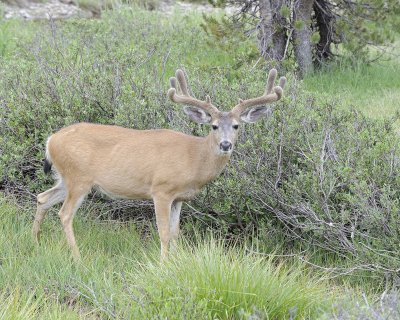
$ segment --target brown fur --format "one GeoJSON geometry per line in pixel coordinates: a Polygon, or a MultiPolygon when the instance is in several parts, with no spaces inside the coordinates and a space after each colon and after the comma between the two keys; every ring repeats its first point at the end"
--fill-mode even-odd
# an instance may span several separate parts
{"type": "MultiPolygon", "coordinates": [[[[66,200],[58,196],[61,192],[67,196],[67,205],[63,205],[60,214],[66,234],[75,256],[79,259],[79,252],[76,246],[72,228],[72,221],[74,213],[82,200],[95,185],[107,194],[116,197],[130,199],[153,199],[156,206],[157,222],[161,234],[166,234],[162,242],[166,248],[169,238],[167,228],[171,206],[175,202],[179,202],[190,199],[198,193],[203,186],[221,172],[229,159],[230,155],[220,155],[210,150],[215,149],[212,135],[204,138],[191,136],[171,130],[135,130],[119,127],[85,123],[79,123],[62,129],[49,138],[47,152],[49,160],[60,177],[64,188],[60,192],[46,192],[38,195],[38,208],[33,233],[37,239],[46,204],[53,201],[58,197],[60,202],[66,200]]],[[[162,250],[165,257],[167,250],[162,250]]]]}

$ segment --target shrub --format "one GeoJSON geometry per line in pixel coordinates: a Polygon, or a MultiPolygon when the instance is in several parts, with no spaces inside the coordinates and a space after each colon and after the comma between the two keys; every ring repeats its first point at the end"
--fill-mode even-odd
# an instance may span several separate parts
{"type": "Polygon", "coordinates": [[[342,110],[333,105],[317,105],[311,97],[297,96],[294,91],[275,109],[273,116],[258,126],[248,126],[242,134],[243,143],[238,146],[236,155],[222,177],[210,188],[201,201],[201,205],[211,211],[224,213],[223,222],[230,231],[235,226],[241,229],[252,225],[256,228],[266,223],[266,231],[284,236],[287,240],[300,240],[340,255],[354,256],[367,269],[391,273],[395,278],[399,262],[399,234],[400,164],[399,139],[391,121],[379,121],[369,120],[355,110],[342,110]]]}
{"type": "MultiPolygon", "coordinates": [[[[41,170],[45,141],[51,133],[66,125],[79,121],[117,124],[138,129],[168,127],[188,133],[205,135],[208,129],[189,122],[167,99],[168,78],[179,65],[188,72],[191,89],[200,99],[208,93],[216,105],[226,110],[235,104],[237,97],[245,98],[260,95],[267,80],[261,63],[257,70],[244,63],[235,70],[230,65],[236,60],[222,49],[197,36],[201,30],[193,20],[172,24],[155,14],[129,10],[110,14],[100,21],[83,22],[75,21],[40,29],[41,35],[20,49],[13,60],[7,58],[1,62],[1,148],[0,177],[3,190],[32,195],[44,189],[52,180],[44,178],[41,170]]],[[[240,235],[246,230],[265,232],[289,244],[299,240],[340,255],[356,257],[357,262],[369,270],[378,270],[395,276],[399,263],[399,218],[400,178],[399,138],[393,127],[393,122],[369,120],[357,111],[338,108],[336,104],[317,104],[312,97],[301,93],[293,79],[288,79],[293,86],[287,89],[286,98],[276,106],[272,116],[261,123],[244,127],[240,134],[240,141],[233,158],[221,177],[207,187],[193,203],[202,221],[231,235],[240,235]]],[[[140,206],[132,209],[136,217],[146,211],[140,206]]]]}
{"type": "Polygon", "coordinates": [[[399,319],[400,315],[400,307],[399,303],[398,290],[385,290],[379,297],[378,301],[369,301],[365,295],[363,295],[363,299],[360,301],[351,301],[353,305],[344,305],[338,306],[333,314],[326,313],[324,318],[329,319],[345,320],[352,319],[360,320],[365,319],[399,319]]]}

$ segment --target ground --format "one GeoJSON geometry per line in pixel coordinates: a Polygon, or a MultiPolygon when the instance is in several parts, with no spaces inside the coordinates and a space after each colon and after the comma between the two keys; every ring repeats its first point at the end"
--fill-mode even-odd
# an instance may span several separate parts
{"type": "MultiPolygon", "coordinates": [[[[84,18],[98,17],[99,13],[95,8],[79,8],[73,0],[50,0],[48,1],[40,2],[28,1],[18,4],[20,5],[14,4],[12,5],[8,4],[4,4],[4,17],[7,19],[18,17],[27,20],[50,19],[65,19],[73,17],[84,18]]],[[[210,5],[206,3],[205,4],[176,1],[161,1],[157,7],[157,10],[167,13],[170,13],[174,10],[178,10],[186,12],[192,11],[194,10],[198,12],[209,12],[215,9],[210,5]]],[[[230,11],[233,9],[228,9],[226,10],[230,11]]]]}

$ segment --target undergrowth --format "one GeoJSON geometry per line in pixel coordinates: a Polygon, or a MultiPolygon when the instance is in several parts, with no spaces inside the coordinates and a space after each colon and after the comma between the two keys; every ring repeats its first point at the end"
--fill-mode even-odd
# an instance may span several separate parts
{"type": "MultiPolygon", "coordinates": [[[[179,14],[172,19],[154,12],[127,9],[107,12],[101,20],[71,20],[63,23],[51,21],[47,24],[30,24],[38,32],[21,34],[30,41],[5,46],[4,58],[0,62],[1,123],[0,130],[0,188],[30,201],[52,184],[53,180],[43,175],[42,164],[45,143],[49,135],[64,126],[81,121],[114,124],[137,129],[168,128],[200,136],[205,136],[210,129],[189,122],[177,106],[169,102],[166,95],[169,85],[168,79],[178,67],[184,69],[189,79],[190,91],[201,100],[208,94],[220,110],[228,110],[237,103],[237,99],[260,96],[266,80],[266,63],[254,62],[253,41],[239,36],[236,46],[231,38],[222,45],[211,42],[200,26],[201,16],[179,14]]],[[[371,119],[346,102],[325,100],[324,95],[315,90],[312,95],[288,72],[288,83],[283,100],[272,106],[271,116],[256,124],[243,126],[235,152],[229,164],[220,177],[206,187],[184,212],[184,216],[190,214],[202,221],[198,228],[210,227],[236,239],[255,230],[268,234],[289,249],[301,247],[303,243],[310,247],[324,250],[333,255],[341,268],[360,271],[375,279],[374,285],[382,290],[388,281],[395,284],[400,257],[398,252],[400,227],[399,221],[400,159],[399,138],[395,128],[395,118],[380,120],[371,119]]],[[[111,216],[126,219],[134,215],[143,218],[154,210],[147,204],[116,207],[116,202],[100,199],[96,194],[92,199],[107,207],[111,216]]],[[[360,65],[360,72],[341,80],[340,86],[357,88],[355,82],[362,83],[364,71],[360,65]]],[[[386,80],[374,81],[372,87],[391,84],[396,77],[390,72],[386,80]]],[[[395,91],[396,83],[390,87],[395,91]]]]}
{"type": "MultiPolygon", "coordinates": [[[[183,210],[184,230],[202,234],[184,242],[176,256],[163,266],[158,263],[158,241],[152,225],[135,226],[132,220],[146,221],[154,210],[148,202],[108,201],[94,193],[75,222],[76,234],[84,258],[81,266],[72,263],[57,217],[51,216],[45,221],[41,246],[34,246],[30,236],[30,223],[35,196],[54,182],[41,172],[45,141],[50,134],[66,125],[81,121],[115,124],[138,129],[169,128],[196,135],[206,135],[209,129],[189,123],[180,110],[167,101],[168,79],[179,66],[189,77],[190,91],[200,99],[208,94],[217,106],[226,111],[239,99],[261,95],[265,83],[266,63],[256,60],[254,40],[226,33],[223,43],[217,43],[203,32],[201,16],[180,14],[171,19],[158,13],[126,8],[119,11],[105,11],[101,20],[75,20],[45,23],[9,21],[0,21],[0,190],[29,206],[29,212],[2,199],[0,213],[0,313],[22,318],[44,318],[47,313],[57,318],[171,317],[220,318],[316,318],[320,317],[344,319],[376,314],[389,317],[398,311],[396,284],[398,280],[399,250],[399,141],[396,117],[399,88],[397,78],[399,64],[397,60],[370,66],[341,61],[299,82],[290,73],[284,99],[273,107],[272,115],[259,124],[243,127],[236,152],[226,170],[183,210]],[[350,306],[340,300],[335,285],[351,285],[350,306]],[[209,229],[224,236],[209,237],[209,229]]],[[[185,239],[194,237],[188,232],[185,239]]]]}
{"type": "Polygon", "coordinates": [[[178,249],[165,263],[159,263],[159,245],[154,233],[140,235],[133,223],[119,224],[113,222],[103,223],[78,217],[75,224],[77,239],[83,253],[83,262],[74,265],[57,217],[51,216],[45,221],[41,244],[37,247],[32,241],[30,232],[32,208],[22,209],[0,198],[0,244],[1,250],[0,285],[0,295],[3,299],[0,305],[0,313],[12,318],[33,319],[52,313],[54,318],[61,319],[65,316],[86,317],[146,319],[159,317],[172,319],[232,319],[265,318],[294,319],[313,318],[331,309],[334,293],[327,290],[329,284],[321,273],[312,273],[301,263],[286,262],[273,255],[266,257],[258,256],[244,250],[240,245],[230,245],[224,240],[209,236],[201,239],[195,234],[185,235],[178,249]]]}

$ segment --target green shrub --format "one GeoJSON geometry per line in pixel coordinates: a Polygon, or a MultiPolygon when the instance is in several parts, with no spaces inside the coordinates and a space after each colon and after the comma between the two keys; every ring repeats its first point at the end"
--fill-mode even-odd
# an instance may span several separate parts
{"type": "Polygon", "coordinates": [[[400,319],[399,291],[391,289],[393,290],[386,290],[373,301],[363,294],[362,297],[348,299],[346,302],[340,301],[334,309],[333,313],[327,313],[320,319],[335,319],[339,320],[362,319],[400,319]]]}
{"type": "MultiPolygon", "coordinates": [[[[49,27],[40,28],[40,35],[16,51],[13,59],[4,59],[1,63],[0,154],[0,177],[2,189],[31,197],[46,188],[52,181],[41,172],[45,141],[51,133],[66,125],[80,121],[117,124],[138,129],[167,127],[188,133],[206,135],[208,128],[189,123],[180,110],[167,100],[168,78],[178,66],[187,70],[191,89],[197,97],[202,98],[208,93],[216,105],[225,110],[235,105],[238,97],[245,98],[260,95],[267,79],[261,62],[256,69],[250,67],[254,63],[244,63],[234,69],[235,55],[197,35],[201,32],[195,18],[182,17],[181,22],[172,23],[156,14],[126,10],[107,14],[101,21],[73,21],[60,25],[51,23],[49,27]]],[[[392,122],[369,120],[357,111],[329,104],[317,104],[312,97],[301,93],[289,75],[289,86],[284,100],[276,105],[272,116],[258,124],[245,126],[241,131],[239,144],[230,163],[220,178],[210,184],[192,204],[200,214],[195,215],[207,224],[235,236],[240,236],[244,230],[256,230],[273,235],[288,244],[303,242],[335,253],[342,257],[353,257],[368,270],[375,270],[395,276],[399,263],[399,212],[400,182],[399,137],[394,131],[392,122]]],[[[145,211],[141,207],[130,209],[140,216],[145,211]]],[[[247,44],[241,43],[237,52],[247,44]]]]}
{"type": "Polygon", "coordinates": [[[274,112],[272,117],[259,126],[247,127],[243,137],[244,143],[237,148],[237,154],[221,179],[214,183],[222,188],[210,188],[206,194],[207,198],[201,202],[209,211],[224,212],[224,221],[231,230],[233,225],[243,226],[268,224],[266,231],[278,227],[279,236],[285,235],[286,239],[301,240],[332,252],[361,258],[358,262],[369,268],[383,272],[390,271],[395,276],[399,260],[399,243],[400,223],[398,218],[400,207],[400,165],[399,138],[394,129],[392,122],[369,120],[355,110],[342,110],[332,105],[316,105],[311,98],[288,96],[274,112]]]}

